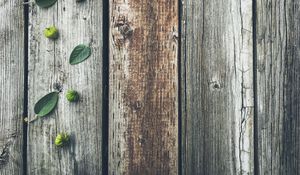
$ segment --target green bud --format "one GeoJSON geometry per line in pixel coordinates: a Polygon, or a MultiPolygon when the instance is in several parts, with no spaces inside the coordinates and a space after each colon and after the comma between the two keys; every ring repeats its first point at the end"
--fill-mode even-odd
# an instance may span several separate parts
{"type": "Polygon", "coordinates": [[[69,144],[70,136],[68,134],[64,133],[60,133],[60,135],[59,133],[55,139],[55,145],[59,147],[61,147],[67,144],[68,142],[69,144]]]}
{"type": "Polygon", "coordinates": [[[79,96],[78,92],[77,92],[74,90],[68,90],[66,94],[66,97],[68,101],[73,102],[77,102],[79,100],[79,96]]]}
{"type": "Polygon", "coordinates": [[[58,29],[56,27],[52,26],[47,28],[44,30],[44,33],[45,37],[52,39],[57,39],[58,37],[58,29]]]}

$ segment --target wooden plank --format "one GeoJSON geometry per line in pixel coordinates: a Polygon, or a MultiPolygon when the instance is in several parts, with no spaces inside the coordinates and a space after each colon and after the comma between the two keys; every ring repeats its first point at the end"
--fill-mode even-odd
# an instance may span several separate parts
{"type": "Polygon", "coordinates": [[[24,29],[23,6],[21,1],[18,0],[0,1],[0,13],[1,17],[0,30],[0,41],[1,45],[0,50],[0,57],[1,61],[0,68],[0,122],[0,174],[3,175],[11,174],[16,175],[21,175],[23,172],[22,139],[23,141],[23,111],[24,89],[24,29]]]}
{"type": "Polygon", "coordinates": [[[253,174],[254,169],[253,128],[253,106],[254,102],[253,91],[252,16],[252,0],[231,0],[227,1],[213,0],[205,0],[201,1],[191,0],[182,1],[182,45],[181,49],[182,55],[181,63],[182,103],[182,168],[183,174],[203,174],[208,175],[225,174],[253,174]]]}
{"type": "Polygon", "coordinates": [[[110,90],[109,97],[110,103],[109,120],[109,174],[126,174],[130,175],[137,174],[149,175],[156,174],[178,174],[178,83],[177,57],[178,53],[178,2],[171,0],[159,0],[155,1],[137,0],[110,0],[110,77],[109,81],[110,85],[110,90]]]}
{"type": "Polygon", "coordinates": [[[293,175],[300,174],[300,117],[299,113],[300,105],[299,101],[300,85],[299,72],[300,74],[300,62],[299,58],[300,54],[300,1],[288,0],[284,1],[276,0],[270,0],[266,1],[257,1],[257,36],[256,40],[257,46],[257,57],[258,111],[258,150],[259,168],[260,174],[270,174],[293,175]]]}
{"type": "Polygon", "coordinates": [[[30,36],[29,83],[29,107],[30,121],[34,118],[33,108],[35,103],[43,96],[49,92],[55,90],[59,86],[62,90],[57,109],[50,115],[40,119],[30,124],[28,132],[28,174],[47,174],[51,175],[56,174],[69,174],[87,175],[102,174],[102,75],[102,1],[96,0],[92,0],[81,2],[77,2],[73,0],[58,1],[53,7],[43,9],[32,3],[30,9],[30,36]],[[92,56],[82,63],[74,66],[69,64],[69,56],[74,47],[80,43],[88,45],[90,44],[92,49],[92,56]],[[61,132],[66,132],[71,134],[71,144],[63,149],[55,148],[54,141],[56,135],[61,132]],[[58,40],[54,41],[43,37],[43,31],[46,27],[56,25],[60,32],[58,40]],[[78,91],[80,95],[80,101],[77,103],[70,103],[66,100],[65,96],[67,89],[74,89],[78,91]]]}

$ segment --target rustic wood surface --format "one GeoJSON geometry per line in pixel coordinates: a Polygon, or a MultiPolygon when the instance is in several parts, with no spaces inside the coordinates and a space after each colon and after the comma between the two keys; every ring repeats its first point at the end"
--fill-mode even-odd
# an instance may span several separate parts
{"type": "Polygon", "coordinates": [[[187,0],[182,3],[182,51],[181,65],[182,93],[182,166],[183,174],[227,175],[240,174],[253,174],[254,169],[253,128],[253,107],[254,103],[253,92],[253,69],[252,24],[252,0],[237,1],[233,0],[228,1],[210,0],[197,1],[195,0],[187,0]]]}
{"type": "Polygon", "coordinates": [[[178,173],[178,74],[177,66],[178,48],[178,5],[177,1],[167,0],[149,1],[131,0],[110,0],[110,85],[110,91],[109,95],[110,103],[109,120],[109,174],[115,175],[126,174],[130,175],[141,174],[145,175],[160,174],[167,174],[174,175],[178,173]]]}
{"type": "Polygon", "coordinates": [[[0,175],[56,175],[155,175],[233,175],[237,174],[248,175],[300,175],[300,120],[299,116],[300,72],[300,1],[290,0],[230,0],[226,1],[214,0],[184,0],[180,1],[166,0],[147,1],[143,0],[88,0],[80,2],[73,0],[59,0],[54,6],[44,9],[37,6],[34,0],[28,3],[29,10],[23,5],[23,1],[11,0],[1,0],[0,5],[0,60],[0,167],[0,175]],[[35,119],[34,105],[41,97],[55,90],[60,90],[58,107],[51,114],[28,124],[28,128],[24,127],[23,119],[28,112],[29,121],[35,119]],[[69,64],[70,53],[77,44],[91,45],[92,56],[82,63],[73,66],[69,64]],[[53,141],[59,132],[71,133],[71,143],[63,148],[56,148],[53,141]],[[43,29],[53,25],[59,29],[59,38],[54,41],[43,36],[43,29]],[[80,101],[72,104],[66,100],[65,95],[68,89],[76,89],[80,95],[80,101]]]}
{"type": "Polygon", "coordinates": [[[0,28],[0,41],[1,45],[0,50],[0,58],[1,62],[0,67],[0,121],[1,125],[0,130],[0,175],[6,175],[11,174],[15,175],[22,174],[23,170],[22,148],[23,144],[23,111],[24,89],[24,40],[23,29],[24,31],[23,6],[18,0],[11,0],[9,1],[0,1],[0,13],[1,17],[0,28]]]}
{"type": "Polygon", "coordinates": [[[258,90],[257,94],[258,108],[258,141],[259,145],[258,149],[259,167],[260,174],[300,175],[300,120],[299,111],[300,105],[299,101],[300,87],[300,23],[300,1],[288,0],[284,1],[276,0],[268,1],[257,1],[257,64],[258,90]]]}
{"type": "Polygon", "coordinates": [[[29,124],[28,133],[28,174],[45,175],[63,174],[68,175],[74,174],[83,175],[89,175],[102,174],[102,63],[102,1],[96,0],[85,1],[80,3],[73,0],[58,1],[53,7],[45,9],[38,7],[34,3],[30,4],[29,19],[29,31],[30,45],[29,50],[30,54],[29,63],[29,121],[36,117],[33,111],[34,105],[41,97],[53,90],[61,89],[60,97],[57,109],[50,115],[29,124]],[[74,47],[80,44],[91,45],[92,51],[92,56],[82,63],[73,66],[69,64],[69,56],[74,47]],[[66,132],[71,134],[71,142],[69,146],[60,149],[54,146],[54,140],[56,135],[61,132],[66,132]],[[59,39],[54,41],[44,37],[43,30],[51,25],[55,25],[59,30],[59,39]],[[65,97],[67,89],[74,89],[78,91],[80,95],[80,101],[77,103],[69,103],[65,97]]]}

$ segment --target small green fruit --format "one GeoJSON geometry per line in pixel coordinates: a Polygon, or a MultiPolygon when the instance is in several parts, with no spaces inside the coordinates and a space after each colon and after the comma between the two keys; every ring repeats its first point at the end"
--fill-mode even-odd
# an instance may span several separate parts
{"type": "Polygon", "coordinates": [[[66,133],[60,133],[60,135],[59,133],[55,139],[55,145],[59,147],[61,147],[69,143],[70,139],[70,136],[66,133]]]}
{"type": "Polygon", "coordinates": [[[79,96],[78,92],[77,92],[74,90],[68,90],[66,94],[66,97],[68,101],[73,102],[77,102],[79,100],[79,96]]]}
{"type": "Polygon", "coordinates": [[[59,34],[58,33],[58,29],[56,27],[52,26],[47,28],[44,30],[44,33],[45,37],[52,39],[57,39],[59,34]]]}

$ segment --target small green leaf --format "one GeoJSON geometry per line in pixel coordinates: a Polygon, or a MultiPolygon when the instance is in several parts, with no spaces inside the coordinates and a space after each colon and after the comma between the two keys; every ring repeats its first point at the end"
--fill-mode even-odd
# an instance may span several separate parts
{"type": "Polygon", "coordinates": [[[43,97],[35,104],[34,109],[35,114],[39,117],[41,117],[45,116],[51,112],[56,107],[58,100],[58,92],[51,92],[43,97]]]}
{"type": "Polygon", "coordinates": [[[91,48],[85,45],[81,44],[77,46],[73,49],[73,50],[70,56],[69,63],[72,65],[74,65],[82,62],[88,58],[91,54],[91,48]]]}
{"type": "Polygon", "coordinates": [[[36,0],[36,4],[41,7],[43,8],[47,8],[55,4],[57,0],[36,0]]]}

